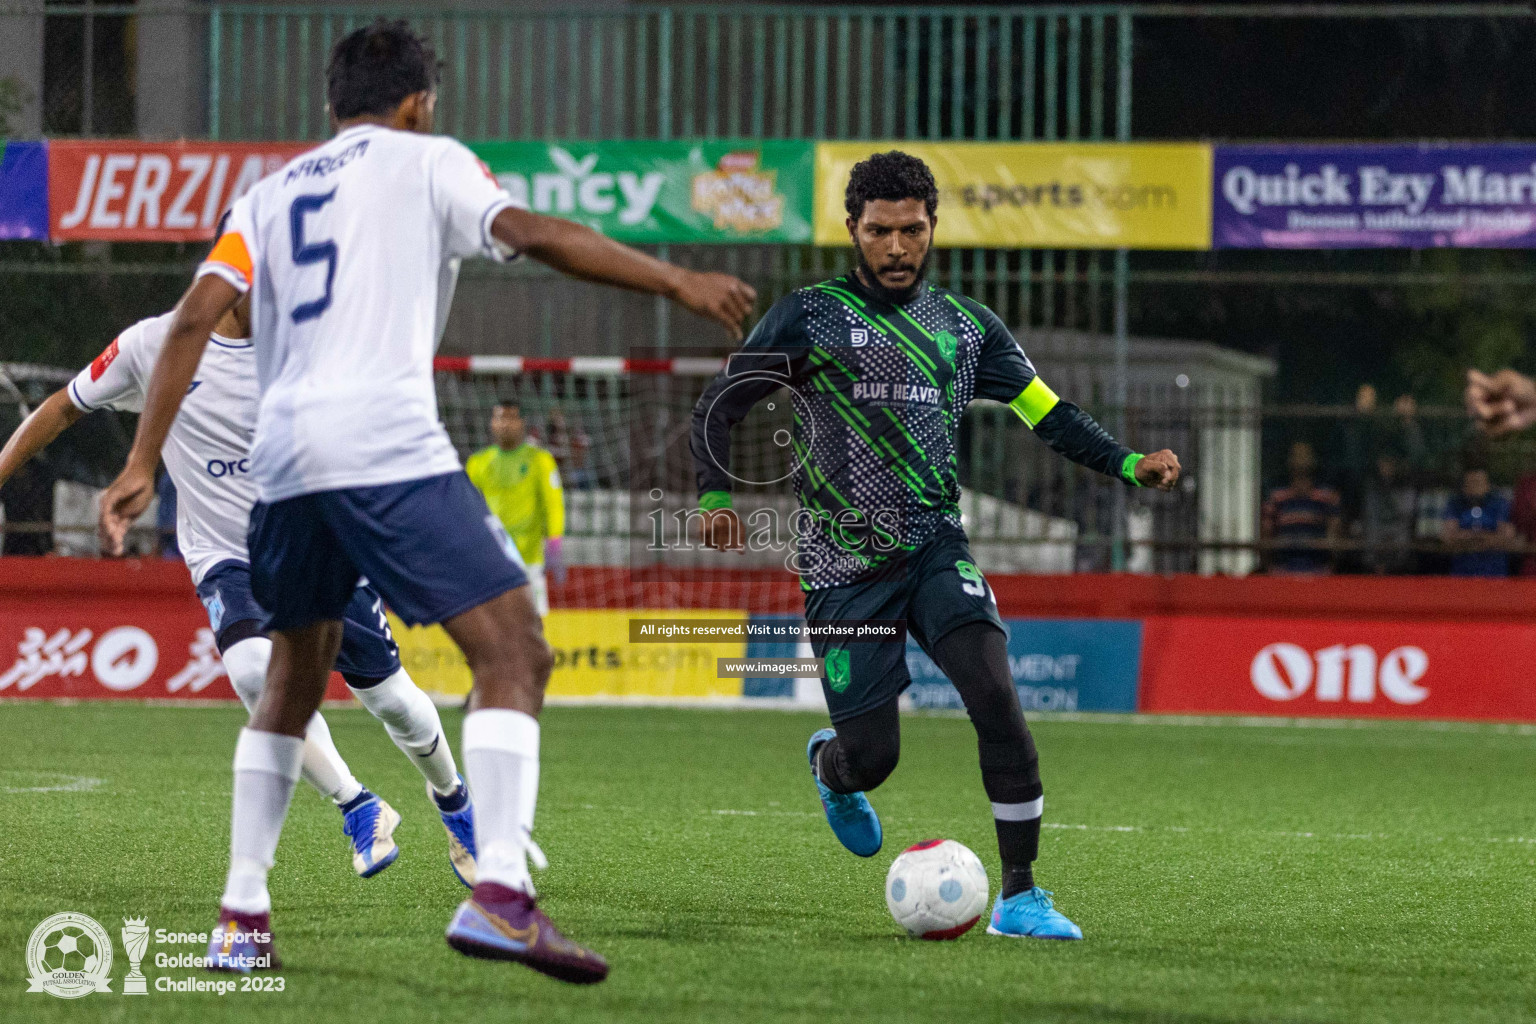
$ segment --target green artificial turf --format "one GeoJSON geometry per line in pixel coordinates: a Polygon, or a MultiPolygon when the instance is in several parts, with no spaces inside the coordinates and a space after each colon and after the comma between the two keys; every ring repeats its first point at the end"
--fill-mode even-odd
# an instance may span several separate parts
{"type": "MultiPolygon", "coordinates": [[[[639,708],[551,708],[546,714],[537,835],[552,864],[537,880],[553,919],[613,962],[611,979],[596,988],[569,988],[516,966],[466,960],[443,944],[442,929],[463,891],[447,868],[446,842],[413,769],[362,710],[329,711],[334,736],[359,777],[403,813],[400,860],[372,881],[353,877],[338,814],[300,784],[271,883],[285,992],[212,995],[154,992],[154,978],[200,976],[198,971],[154,968],[154,953],[198,950],[150,944],[147,998],[118,995],[127,966],[117,932],[125,915],[147,915],[150,928],[200,932],[212,927],[225,866],[231,759],[238,709],[0,703],[0,1020],[325,1021],[823,1021],[1511,1021],[1536,1019],[1536,734],[1514,728],[1160,721],[1109,717],[1036,723],[1047,793],[1040,881],[1087,934],[1082,944],[989,938],[979,928],[955,943],[927,943],[902,937],[884,909],[883,876],[895,852],[924,837],[953,837],[977,850],[996,882],[997,855],[969,725],[963,718],[906,717],[902,766],[873,799],[885,822],[886,850],[866,862],[842,851],[823,822],[803,757],[804,740],[823,720],[814,714],[639,708]],[[111,992],[68,1002],[25,991],[24,943],[38,921],[64,909],[88,913],[110,929],[117,944],[111,992]],[[102,780],[90,791],[34,791],[70,783],[69,776],[102,780]]],[[[451,738],[458,736],[458,712],[444,712],[451,738]]]]}

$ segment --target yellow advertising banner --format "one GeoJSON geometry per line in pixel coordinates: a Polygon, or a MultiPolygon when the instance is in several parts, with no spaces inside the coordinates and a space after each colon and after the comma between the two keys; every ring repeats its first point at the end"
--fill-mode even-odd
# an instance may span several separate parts
{"type": "MultiPolygon", "coordinates": [[[[715,610],[554,610],[544,621],[546,637],[556,658],[547,694],[552,697],[706,697],[742,695],[743,679],[716,679],[717,658],[743,658],[746,644],[743,640],[708,643],[629,643],[630,618],[672,619],[682,617],[744,623],[748,617],[745,611],[715,610]]],[[[452,695],[469,693],[471,676],[462,654],[440,626],[408,628],[391,614],[390,623],[400,650],[401,662],[422,689],[452,695]]]]}
{"type": "Polygon", "coordinates": [[[940,193],[935,245],[942,247],[1103,249],[1207,249],[1211,247],[1212,147],[1207,144],[919,142],[823,142],[816,145],[814,241],[818,245],[847,245],[844,194],[852,166],[873,153],[896,148],[921,158],[932,168],[940,193]]]}

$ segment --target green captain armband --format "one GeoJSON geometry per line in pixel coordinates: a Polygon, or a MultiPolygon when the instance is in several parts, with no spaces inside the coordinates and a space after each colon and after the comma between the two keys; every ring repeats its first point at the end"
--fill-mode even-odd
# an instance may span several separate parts
{"type": "Polygon", "coordinates": [[[1137,487],[1145,487],[1137,478],[1135,472],[1137,466],[1145,455],[1133,453],[1126,456],[1121,467],[1120,474],[1125,482],[1137,487]]]}
{"type": "Polygon", "coordinates": [[[1059,398],[1037,375],[1024,390],[1008,404],[1015,411],[1031,430],[1060,402],[1059,398]]]}
{"type": "Polygon", "coordinates": [[[699,509],[706,511],[732,507],[732,494],[728,491],[709,491],[702,494],[699,499],[699,509]]]}

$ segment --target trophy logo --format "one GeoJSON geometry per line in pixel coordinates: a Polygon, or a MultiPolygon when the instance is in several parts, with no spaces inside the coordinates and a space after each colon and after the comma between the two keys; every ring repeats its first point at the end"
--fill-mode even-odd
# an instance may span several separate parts
{"type": "Polygon", "coordinates": [[[122,995],[147,994],[147,981],[139,966],[144,957],[149,937],[149,930],[144,917],[123,919],[124,925],[120,933],[131,968],[123,981],[122,995]]]}

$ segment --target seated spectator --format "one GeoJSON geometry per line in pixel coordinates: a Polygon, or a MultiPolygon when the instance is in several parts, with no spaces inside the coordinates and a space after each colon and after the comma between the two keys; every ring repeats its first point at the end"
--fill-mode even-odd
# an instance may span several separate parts
{"type": "Polygon", "coordinates": [[[1333,572],[1333,554],[1328,545],[1339,537],[1342,527],[1341,501],[1338,492],[1315,483],[1316,457],[1310,443],[1298,442],[1292,445],[1288,460],[1290,485],[1272,491],[1263,507],[1261,521],[1261,538],[1278,544],[1270,552],[1269,571],[1276,573],[1322,574],[1333,572]],[[1280,542],[1302,541],[1293,548],[1280,542]]]}
{"type": "Polygon", "coordinates": [[[1451,575],[1498,577],[1509,575],[1509,547],[1517,541],[1510,501],[1492,490],[1487,470],[1479,466],[1469,466],[1463,474],[1461,491],[1448,501],[1441,523],[1441,538],[1451,550],[1450,571],[1451,575]]]}
{"type": "Polygon", "coordinates": [[[0,502],[3,506],[8,530],[3,533],[3,554],[8,555],[46,555],[54,552],[54,536],[51,528],[55,517],[55,473],[39,460],[32,460],[21,467],[0,489],[0,502]]]}
{"type": "MultiPolygon", "coordinates": [[[[1521,540],[1527,545],[1536,544],[1536,472],[1530,472],[1520,477],[1516,484],[1513,502],[1512,521],[1521,540]]],[[[1536,576],[1536,554],[1526,554],[1520,557],[1516,574],[1523,576],[1536,576]]]]}
{"type": "Polygon", "coordinates": [[[1417,493],[1406,476],[1403,458],[1393,452],[1381,452],[1376,458],[1373,472],[1367,477],[1362,491],[1360,535],[1365,547],[1363,561],[1366,571],[1378,574],[1407,574],[1413,572],[1415,559],[1412,549],[1417,521],[1417,493]]]}

